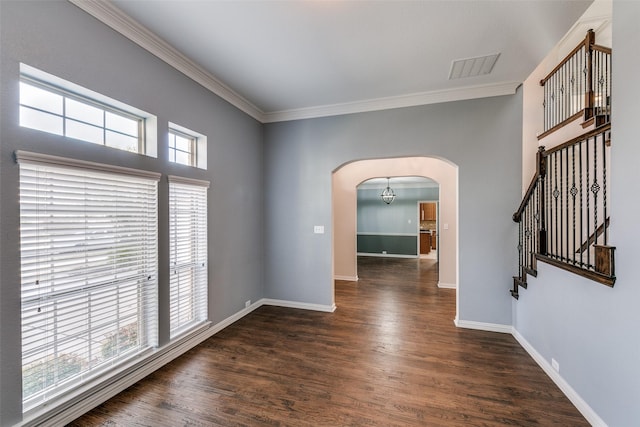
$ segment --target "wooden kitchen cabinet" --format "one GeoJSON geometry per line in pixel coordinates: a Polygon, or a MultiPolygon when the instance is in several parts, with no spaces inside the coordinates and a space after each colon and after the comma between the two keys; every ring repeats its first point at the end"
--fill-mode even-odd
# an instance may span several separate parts
{"type": "Polygon", "coordinates": [[[430,221],[435,221],[436,219],[436,203],[426,203],[425,206],[425,220],[430,221]]]}
{"type": "Polygon", "coordinates": [[[436,221],[437,215],[436,203],[421,203],[420,206],[421,211],[420,214],[420,221],[436,221]]]}
{"type": "Polygon", "coordinates": [[[431,234],[429,233],[421,232],[420,235],[420,254],[426,254],[430,253],[432,244],[431,234]]]}

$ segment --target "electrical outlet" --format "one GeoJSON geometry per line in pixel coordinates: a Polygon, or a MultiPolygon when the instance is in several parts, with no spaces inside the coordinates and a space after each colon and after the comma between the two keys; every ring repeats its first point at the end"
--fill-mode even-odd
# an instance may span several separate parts
{"type": "Polygon", "coordinates": [[[245,308],[246,308],[250,307],[251,303],[250,299],[249,301],[248,299],[245,303],[245,308]]]}
{"type": "Polygon", "coordinates": [[[382,254],[387,254],[387,252],[388,251],[384,250],[383,249],[382,254]]]}
{"type": "Polygon", "coordinates": [[[551,362],[552,368],[557,372],[559,372],[559,363],[553,358],[552,357],[551,362]]]}

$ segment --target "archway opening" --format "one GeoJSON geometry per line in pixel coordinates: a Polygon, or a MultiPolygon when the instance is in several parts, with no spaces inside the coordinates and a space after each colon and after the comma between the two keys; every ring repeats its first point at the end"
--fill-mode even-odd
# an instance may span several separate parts
{"type": "MultiPolygon", "coordinates": [[[[372,178],[421,176],[430,178],[439,183],[440,187],[439,197],[438,248],[439,256],[438,287],[449,288],[457,288],[458,278],[458,166],[444,159],[429,157],[403,157],[398,158],[358,160],[340,166],[332,173],[332,205],[333,277],[337,280],[357,281],[357,188],[359,184],[372,178]]],[[[456,295],[456,317],[459,299],[456,295]]]]}

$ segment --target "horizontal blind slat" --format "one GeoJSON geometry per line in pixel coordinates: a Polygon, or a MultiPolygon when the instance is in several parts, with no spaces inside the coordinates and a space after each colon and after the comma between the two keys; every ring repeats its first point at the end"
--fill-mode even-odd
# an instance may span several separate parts
{"type": "Polygon", "coordinates": [[[203,322],[207,317],[207,195],[208,183],[185,180],[178,177],[169,178],[170,243],[170,263],[171,267],[170,284],[170,333],[173,337],[203,322]]]}
{"type": "Polygon", "coordinates": [[[82,382],[86,375],[139,353],[156,344],[157,314],[157,179],[153,174],[137,176],[97,170],[97,164],[91,164],[91,170],[80,167],[58,166],[30,160],[20,162],[20,182],[23,385],[24,408],[29,409],[69,386],[82,382]]]}

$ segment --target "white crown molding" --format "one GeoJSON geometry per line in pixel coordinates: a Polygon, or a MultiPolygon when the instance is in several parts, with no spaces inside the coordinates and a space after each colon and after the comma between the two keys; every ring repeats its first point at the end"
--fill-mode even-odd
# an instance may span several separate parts
{"type": "Polygon", "coordinates": [[[212,75],[148,29],[127,15],[108,0],[67,0],[129,39],[220,97],[257,120],[264,123],[264,112],[212,75]]]}
{"type": "Polygon", "coordinates": [[[264,113],[264,123],[297,120],[374,111],[456,101],[515,94],[522,82],[505,82],[495,84],[472,86],[444,90],[425,92],[345,103],[264,113]]]}
{"type": "Polygon", "coordinates": [[[267,123],[324,117],[415,106],[514,94],[521,82],[505,82],[496,84],[482,85],[380,98],[352,102],[270,112],[263,111],[155,34],[127,15],[108,0],[68,0],[68,1],[129,39],[215,94],[262,123],[267,123]]]}

